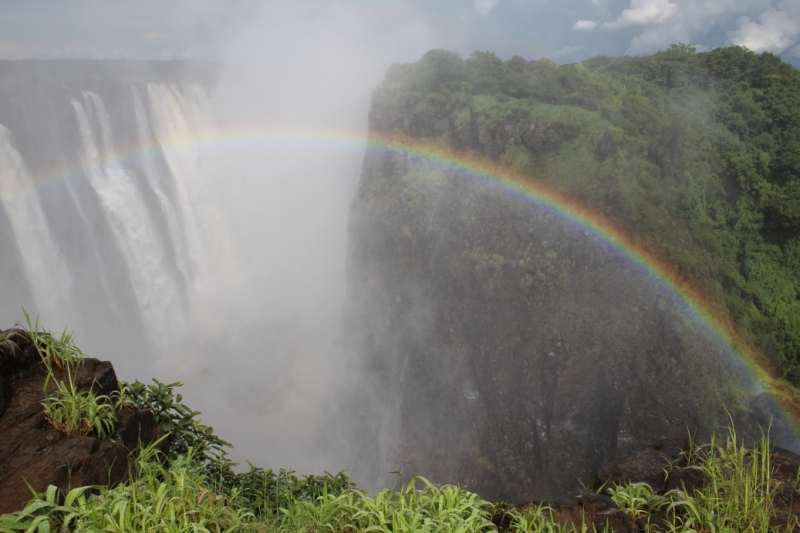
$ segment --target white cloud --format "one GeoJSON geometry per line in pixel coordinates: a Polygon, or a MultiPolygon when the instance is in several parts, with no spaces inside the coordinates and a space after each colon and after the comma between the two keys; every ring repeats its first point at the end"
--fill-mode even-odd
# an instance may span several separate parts
{"type": "Polygon", "coordinates": [[[793,57],[800,57],[800,44],[797,44],[789,53],[789,55],[793,57]]]}
{"type": "Polygon", "coordinates": [[[794,44],[795,37],[800,33],[800,21],[794,20],[785,12],[771,9],[762,13],[759,17],[759,22],[753,21],[748,17],[739,18],[740,28],[728,32],[728,43],[742,45],[754,51],[759,52],[767,51],[779,53],[794,44]]]}
{"type": "Polygon", "coordinates": [[[670,44],[681,42],[691,44],[691,37],[682,24],[663,24],[649,28],[633,38],[626,54],[631,55],[638,55],[651,54],[664,49],[670,44]]]}
{"type": "Polygon", "coordinates": [[[481,16],[485,16],[495,8],[499,0],[474,0],[474,10],[477,14],[481,16]]]}
{"type": "Polygon", "coordinates": [[[597,25],[597,22],[589,20],[580,20],[575,23],[572,29],[574,30],[585,31],[594,29],[597,25]]]}
{"type": "Polygon", "coordinates": [[[616,20],[612,22],[603,24],[605,28],[613,29],[624,28],[631,26],[657,24],[664,22],[677,13],[678,9],[678,5],[665,0],[631,0],[630,8],[624,10],[616,20]]]}

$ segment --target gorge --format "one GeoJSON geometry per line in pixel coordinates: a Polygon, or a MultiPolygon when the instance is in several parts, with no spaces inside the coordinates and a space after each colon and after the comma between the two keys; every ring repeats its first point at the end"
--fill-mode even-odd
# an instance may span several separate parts
{"type": "MultiPolygon", "coordinates": [[[[739,302],[708,280],[735,278],[736,266],[720,275],[723,232],[706,231],[706,219],[723,226],[722,203],[748,197],[721,171],[726,154],[695,156],[690,140],[706,136],[708,127],[725,137],[714,110],[681,98],[640,74],[617,75],[604,63],[564,66],[477,54],[466,60],[446,51],[431,51],[415,64],[393,66],[373,95],[368,138],[350,145],[339,135],[300,134],[286,147],[287,134],[258,137],[252,146],[267,162],[281,150],[347,151],[346,164],[363,159],[360,182],[349,209],[346,279],[321,301],[314,272],[325,270],[326,256],[306,251],[329,238],[299,243],[296,230],[323,202],[281,219],[280,194],[311,202],[310,186],[262,185],[274,197],[242,199],[255,193],[233,177],[237,161],[216,150],[226,139],[215,104],[217,73],[212,65],[172,62],[33,61],[0,63],[1,275],[0,317],[5,328],[20,320],[22,306],[48,328],[70,327],[90,356],[113,360],[124,376],[149,380],[148,371],[188,372],[187,389],[207,403],[212,425],[271,421],[276,426],[250,432],[250,442],[230,438],[257,462],[268,464],[301,454],[316,456],[298,468],[340,469],[350,463],[355,481],[372,490],[419,473],[441,483],[461,483],[486,498],[513,501],[571,496],[605,463],[663,438],[704,437],[732,422],[746,439],[757,439],[766,427],[780,446],[798,451],[786,414],[735,346],[687,305],[688,290],[665,282],[597,227],[576,222],[577,205],[666,258],[721,316],[734,315],[739,302]],[[292,285],[273,288],[263,277],[292,250],[313,266],[292,285]],[[297,314],[269,315],[261,301],[302,292],[297,314]],[[496,177],[513,175],[544,187],[537,196],[496,177]],[[544,202],[546,196],[576,198],[576,204],[544,202]],[[265,250],[256,262],[253,248],[265,250]]],[[[771,241],[788,259],[797,236],[775,237],[784,215],[766,219],[771,241]]],[[[755,345],[790,360],[785,337],[755,345]]],[[[693,61],[694,53],[684,50],[674,62],[693,61]]]]}

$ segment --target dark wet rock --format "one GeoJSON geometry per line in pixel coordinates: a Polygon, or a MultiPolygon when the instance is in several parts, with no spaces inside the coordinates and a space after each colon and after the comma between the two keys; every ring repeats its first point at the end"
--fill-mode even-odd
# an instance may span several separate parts
{"type": "MultiPolygon", "coordinates": [[[[732,420],[741,436],[753,439],[769,424],[772,406],[767,402],[749,404],[752,380],[730,364],[730,357],[700,323],[686,322],[685,310],[673,304],[624,257],[592,237],[592,232],[566,224],[563,218],[467,173],[397,153],[370,150],[365,157],[359,192],[351,204],[346,323],[343,343],[363,372],[358,386],[341,391],[326,417],[343,420],[354,443],[342,443],[338,454],[356,458],[351,473],[362,484],[374,489],[391,484],[385,457],[402,427],[414,457],[411,475],[423,475],[436,482],[467,485],[484,498],[495,500],[552,499],[571,497],[603,466],[661,439],[684,438],[689,430],[702,440],[732,420]]],[[[480,119],[478,108],[460,115],[461,148],[492,158],[501,149],[524,168],[529,156],[560,149],[584,133],[564,119],[508,116],[494,123],[480,119]]],[[[372,131],[388,135],[398,130],[415,138],[421,135],[402,127],[403,110],[391,108],[389,99],[370,116],[372,131]]],[[[658,468],[647,481],[664,488],[663,462],[656,453],[658,468]]],[[[609,132],[609,153],[613,149],[614,131],[609,132]]],[[[692,475],[680,473],[676,484],[692,475]]]]}
{"type": "MultiPolygon", "coordinates": [[[[572,499],[545,500],[531,500],[518,506],[502,502],[495,503],[491,509],[492,521],[500,532],[511,531],[512,514],[525,512],[533,508],[540,508],[544,515],[568,530],[583,531],[605,531],[618,533],[665,532],[671,530],[664,511],[641,518],[633,518],[620,509],[610,496],[602,493],[586,492],[572,499]]],[[[629,483],[647,483],[659,494],[674,489],[689,491],[703,488],[705,481],[699,469],[687,465],[688,442],[681,439],[670,439],[651,444],[645,449],[627,455],[614,463],[604,466],[595,480],[602,484],[602,490],[629,483]]],[[[795,517],[800,513],[800,493],[794,488],[800,467],[800,455],[780,448],[773,448],[770,459],[773,473],[771,485],[775,488],[774,505],[775,513],[770,522],[773,531],[793,530],[795,517]]]]}
{"type": "Polygon", "coordinates": [[[667,439],[650,445],[644,450],[632,452],[619,460],[603,467],[599,472],[597,478],[600,484],[608,488],[633,482],[648,484],[657,494],[664,491],[673,471],[678,470],[685,465],[683,453],[688,451],[688,442],[684,439],[667,439]]]}
{"type": "MultiPolygon", "coordinates": [[[[621,511],[611,498],[606,495],[588,492],[572,500],[540,501],[531,501],[517,507],[518,512],[524,512],[528,509],[538,507],[542,508],[543,514],[562,527],[572,528],[576,531],[582,531],[584,525],[597,531],[608,531],[616,533],[625,533],[639,531],[637,524],[621,511]]],[[[500,531],[507,531],[511,522],[499,520],[496,515],[493,521],[500,531]]]]}
{"type": "Polygon", "coordinates": [[[800,516],[800,494],[797,490],[798,472],[800,468],[800,455],[775,446],[772,450],[770,461],[774,473],[772,477],[776,492],[774,501],[779,511],[772,521],[772,525],[785,525],[792,521],[792,517],[800,516]]]}
{"type": "Polygon", "coordinates": [[[28,376],[33,373],[39,359],[28,335],[24,330],[13,329],[3,332],[0,344],[0,418],[6,412],[10,398],[10,386],[13,382],[28,376]]]}
{"type": "MultiPolygon", "coordinates": [[[[55,368],[54,379],[47,380],[45,369],[26,332],[17,332],[14,337],[15,345],[0,345],[0,397],[4,398],[3,410],[0,416],[0,514],[22,509],[31,496],[31,489],[42,493],[51,484],[62,490],[87,485],[113,485],[127,478],[130,453],[140,444],[147,445],[162,437],[163,433],[149,410],[124,412],[118,414],[118,429],[114,440],[102,440],[90,435],[68,437],[48,424],[43,411],[44,388],[46,380],[48,393],[52,393],[57,387],[56,381],[67,379],[67,370],[55,368]]],[[[88,357],[75,372],[73,379],[78,390],[91,390],[100,395],[109,395],[118,389],[118,382],[112,364],[88,357]]]]}
{"type": "Polygon", "coordinates": [[[780,481],[790,483],[796,481],[800,467],[800,455],[779,447],[773,447],[770,462],[775,471],[774,477],[780,481]]]}
{"type": "Polygon", "coordinates": [[[706,481],[697,469],[687,466],[686,456],[689,451],[689,442],[685,439],[667,439],[652,444],[644,450],[633,452],[614,462],[606,465],[599,472],[597,478],[598,485],[609,488],[630,483],[647,483],[656,494],[662,494],[670,490],[681,490],[687,492],[691,492],[702,487],[706,481]]]}
{"type": "Polygon", "coordinates": [[[705,485],[705,479],[697,469],[689,467],[673,467],[670,471],[664,488],[664,492],[672,490],[680,490],[689,493],[701,488],[705,485]]]}
{"type": "MultiPolygon", "coordinates": [[[[163,433],[157,423],[154,415],[152,411],[148,409],[128,411],[118,414],[118,420],[117,439],[124,444],[131,453],[138,447],[143,447],[162,437],[163,433]]],[[[168,450],[167,441],[163,439],[158,448],[165,454],[168,450]]]]}

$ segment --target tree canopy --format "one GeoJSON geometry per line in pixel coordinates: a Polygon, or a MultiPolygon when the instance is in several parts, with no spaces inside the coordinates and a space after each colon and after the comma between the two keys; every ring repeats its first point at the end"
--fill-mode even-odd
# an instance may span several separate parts
{"type": "Polygon", "coordinates": [[[722,307],[794,383],[800,386],[800,71],[771,53],[758,54],[738,45],[701,52],[683,43],[648,57],[590,58],[581,64],[558,66],[549,60],[527,61],[517,56],[506,62],[487,52],[477,52],[464,60],[453,52],[433,50],[413,65],[394,65],[375,94],[370,120],[373,128],[432,138],[499,160],[583,200],[626,227],[663,256],[722,307]]]}

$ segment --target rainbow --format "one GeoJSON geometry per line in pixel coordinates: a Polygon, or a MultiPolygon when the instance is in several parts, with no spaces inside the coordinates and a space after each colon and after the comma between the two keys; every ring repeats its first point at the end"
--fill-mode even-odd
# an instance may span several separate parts
{"type": "MultiPolygon", "coordinates": [[[[795,439],[800,443],[800,403],[792,386],[777,376],[765,358],[741,332],[726,312],[683,276],[669,262],[647,247],[632,234],[588,206],[531,177],[474,153],[460,152],[449,146],[403,135],[355,134],[348,132],[281,128],[277,129],[238,129],[184,137],[166,146],[158,144],[132,146],[115,152],[114,158],[121,165],[166,150],[214,151],[290,147],[301,147],[374,152],[399,155],[431,164],[494,185],[511,194],[525,198],[529,202],[590,233],[636,267],[681,305],[695,323],[708,332],[726,351],[737,365],[748,373],[759,391],[768,393],[782,422],[793,431],[795,439]]],[[[80,162],[37,177],[35,189],[56,186],[72,179],[82,179],[88,170],[80,162]]],[[[15,196],[33,192],[20,189],[2,197],[3,202],[13,201],[15,196]]]]}

